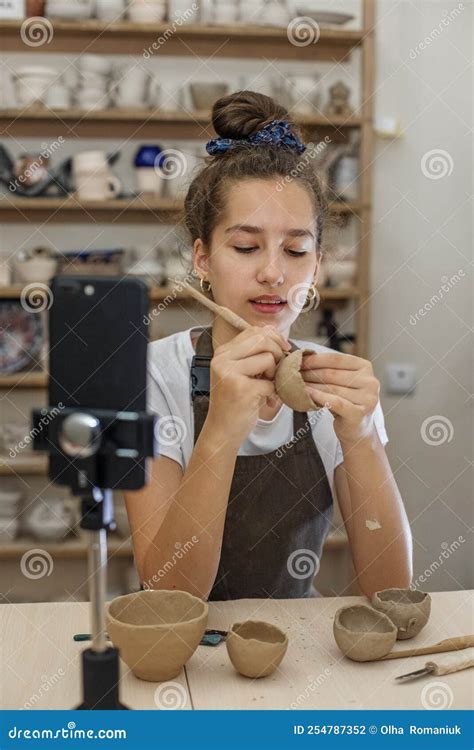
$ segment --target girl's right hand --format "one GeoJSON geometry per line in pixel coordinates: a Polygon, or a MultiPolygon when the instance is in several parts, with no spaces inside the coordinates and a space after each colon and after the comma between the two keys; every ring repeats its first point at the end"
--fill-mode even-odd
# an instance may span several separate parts
{"type": "Polygon", "coordinates": [[[231,341],[216,348],[210,366],[210,396],[208,416],[209,423],[228,440],[238,447],[255,426],[259,416],[259,410],[270,398],[270,405],[277,394],[273,382],[277,365],[284,355],[283,351],[291,351],[291,346],[283,336],[272,326],[253,326],[234,337],[231,341]]]}

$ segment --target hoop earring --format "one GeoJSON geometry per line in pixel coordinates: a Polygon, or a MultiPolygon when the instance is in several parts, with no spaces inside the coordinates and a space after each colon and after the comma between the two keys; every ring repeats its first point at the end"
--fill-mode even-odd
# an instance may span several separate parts
{"type": "Polygon", "coordinates": [[[211,285],[209,281],[208,283],[209,285],[207,289],[206,290],[203,286],[203,282],[206,281],[205,279],[201,278],[200,281],[200,285],[201,291],[205,293],[209,293],[211,290],[211,285]]]}
{"type": "Polygon", "coordinates": [[[316,285],[312,285],[308,293],[307,302],[312,302],[318,295],[318,293],[316,285]],[[309,295],[312,293],[312,296],[309,295]]]}

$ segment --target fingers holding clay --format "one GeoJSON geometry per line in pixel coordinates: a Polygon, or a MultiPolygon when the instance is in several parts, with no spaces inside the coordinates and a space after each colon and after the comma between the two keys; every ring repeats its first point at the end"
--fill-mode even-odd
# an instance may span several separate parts
{"type": "Polygon", "coordinates": [[[317,405],[312,399],[307,390],[307,385],[301,374],[301,367],[305,357],[314,354],[314,350],[306,348],[295,350],[286,356],[280,361],[276,370],[275,379],[275,388],[278,395],[285,404],[296,411],[303,412],[317,410],[323,407],[317,405]]]}

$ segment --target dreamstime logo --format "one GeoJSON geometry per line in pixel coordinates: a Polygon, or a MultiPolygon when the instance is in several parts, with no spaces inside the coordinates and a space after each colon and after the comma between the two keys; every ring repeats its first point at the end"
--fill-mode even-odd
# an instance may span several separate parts
{"type": "Polygon", "coordinates": [[[43,431],[43,427],[48,425],[61,410],[65,408],[63,402],[59,402],[57,406],[48,411],[48,409],[42,409],[42,416],[38,423],[38,427],[33,428],[27,435],[14,446],[9,449],[9,454],[10,458],[13,458],[32,443],[35,437],[43,431]]]}
{"type": "Polygon", "coordinates": [[[327,134],[323,140],[318,142],[319,143],[308,142],[304,156],[302,155],[299,160],[296,167],[291,170],[288,174],[277,182],[276,187],[277,192],[281,192],[286,184],[288,184],[298,177],[305,169],[307,167],[311,160],[317,157],[332,143],[332,139],[327,134]]]}
{"type": "Polygon", "coordinates": [[[433,681],[424,686],[421,695],[421,702],[424,708],[428,710],[442,710],[449,709],[453,702],[454,697],[452,689],[447,683],[440,681],[433,681]]]}
{"type": "Polygon", "coordinates": [[[198,11],[199,7],[194,1],[189,8],[184,11],[177,14],[175,19],[171,25],[147,48],[143,50],[143,57],[148,60],[154,52],[164,45],[168,39],[172,36],[183,23],[192,18],[194,14],[198,11]]]}
{"type": "Polygon", "coordinates": [[[20,33],[22,42],[28,46],[33,47],[38,47],[51,42],[54,32],[51,21],[47,17],[33,16],[24,20],[21,26],[20,33]]]}
{"type": "Polygon", "coordinates": [[[174,415],[169,415],[158,419],[155,424],[155,438],[158,443],[158,449],[160,445],[169,446],[181,445],[187,434],[187,429],[184,420],[178,416],[174,415]]]}
{"type": "Polygon", "coordinates": [[[159,173],[162,178],[166,180],[171,180],[183,176],[187,170],[187,161],[184,153],[176,149],[171,148],[169,149],[165,149],[156,157],[154,165],[155,171],[159,173]]]}
{"type": "Polygon", "coordinates": [[[288,24],[287,31],[287,37],[291,44],[295,46],[302,47],[318,43],[320,36],[320,28],[317,22],[312,18],[305,16],[297,16],[288,24]]]}
{"type": "Polygon", "coordinates": [[[41,683],[37,691],[23,705],[24,710],[30,709],[40,700],[42,696],[55,686],[65,674],[63,669],[59,667],[58,671],[49,677],[46,675],[41,675],[41,683]]]}
{"type": "Polygon", "coordinates": [[[160,685],[155,691],[154,696],[154,701],[157,707],[163,710],[178,710],[183,708],[187,702],[187,696],[185,688],[177,682],[169,682],[160,685]]]}
{"type": "Polygon", "coordinates": [[[300,693],[297,697],[295,701],[290,704],[290,709],[296,710],[306,701],[312,692],[322,685],[325,681],[331,674],[331,670],[327,667],[326,667],[323,672],[319,674],[316,678],[310,675],[307,676],[308,684],[305,689],[304,693],[300,693]]]}
{"type": "Polygon", "coordinates": [[[423,175],[429,179],[434,180],[441,179],[452,174],[454,167],[454,163],[452,157],[447,151],[440,149],[434,149],[425,153],[421,160],[421,168],[423,175]]]}
{"type": "Polygon", "coordinates": [[[319,572],[320,562],[318,556],[311,549],[299,549],[292,552],[287,559],[287,569],[291,576],[296,579],[304,579],[315,576],[319,572]]]}
{"type": "Polygon", "coordinates": [[[429,578],[444,564],[445,560],[449,559],[451,555],[461,547],[466,541],[464,537],[461,534],[457,539],[450,543],[444,542],[441,543],[442,552],[439,554],[438,559],[433,561],[427,569],[425,569],[423,573],[418,576],[416,580],[411,583],[410,588],[415,591],[419,585],[424,585],[429,578]]]}
{"type": "Polygon", "coordinates": [[[50,576],[53,570],[54,565],[52,557],[46,550],[35,548],[24,553],[20,562],[20,570],[25,577],[35,581],[45,576],[50,576]]]}
{"type": "Polygon", "coordinates": [[[449,12],[445,11],[445,16],[439,23],[437,27],[433,28],[431,32],[413,48],[410,49],[409,58],[415,60],[419,54],[423,51],[434,41],[440,36],[443,31],[452,21],[456,19],[465,8],[463,3],[458,3],[458,7],[449,12]]]}
{"type": "Polygon", "coordinates": [[[447,418],[441,415],[434,415],[424,420],[421,426],[420,432],[423,440],[426,444],[439,446],[447,442],[449,443],[453,439],[454,431],[452,422],[447,418]]]}
{"type": "Polygon", "coordinates": [[[171,303],[175,301],[181,292],[186,289],[186,285],[196,280],[198,275],[194,269],[183,279],[174,281],[174,285],[172,291],[148,314],[144,316],[143,321],[145,325],[150,325],[153,319],[159,316],[159,314],[167,308],[171,303]]]}
{"type": "Polygon", "coordinates": [[[24,287],[21,292],[20,302],[22,307],[29,312],[42,312],[50,309],[53,303],[53,294],[49,286],[43,283],[37,282],[33,282],[24,287]]]}
{"type": "Polygon", "coordinates": [[[304,283],[298,283],[290,288],[287,297],[287,302],[291,310],[296,313],[307,312],[311,310],[315,310],[319,307],[321,299],[319,292],[315,287],[308,287],[308,285],[304,283]],[[312,297],[307,295],[311,288],[312,297]]]}
{"type": "MultiPolygon", "coordinates": [[[[313,425],[320,419],[322,414],[324,413],[322,408],[319,408],[316,412],[311,412],[303,427],[300,427],[287,443],[284,444],[277,449],[276,456],[278,458],[282,458],[286,453],[290,449],[311,430],[313,425]]],[[[324,406],[329,407],[328,402],[324,406]]]]}
{"type": "Polygon", "coordinates": [[[437,293],[433,294],[429,301],[425,303],[423,307],[418,310],[414,315],[412,314],[409,319],[410,325],[415,326],[421,317],[425,317],[428,312],[430,312],[433,307],[442,300],[447,293],[466,275],[463,269],[459,269],[458,272],[449,277],[445,275],[441,277],[442,284],[437,293]]]}
{"type": "Polygon", "coordinates": [[[167,560],[163,566],[149,579],[146,581],[142,581],[142,585],[145,590],[153,589],[153,584],[158,582],[163,578],[171,571],[178,561],[182,559],[195,545],[199,543],[200,539],[193,534],[191,540],[187,540],[184,544],[178,541],[174,544],[175,550],[170,560],[167,560]]]}
{"type": "Polygon", "coordinates": [[[49,144],[47,143],[42,143],[41,148],[36,159],[32,160],[19,176],[9,182],[8,187],[9,191],[13,193],[17,191],[22,184],[36,178],[35,172],[39,170],[46,171],[46,161],[58,148],[64,144],[65,140],[61,135],[58,139],[49,144]]]}

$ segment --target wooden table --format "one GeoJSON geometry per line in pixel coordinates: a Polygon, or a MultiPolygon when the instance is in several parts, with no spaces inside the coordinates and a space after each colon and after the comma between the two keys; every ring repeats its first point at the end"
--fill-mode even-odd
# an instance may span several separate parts
{"type": "MultiPolygon", "coordinates": [[[[286,630],[290,639],[287,653],[279,669],[269,677],[253,680],[245,678],[234,671],[223,643],[216,647],[200,646],[177,678],[171,683],[149,683],[136,679],[122,662],[121,699],[134,709],[159,709],[164,701],[175,701],[175,707],[185,709],[423,709],[422,691],[431,682],[441,682],[448,697],[446,708],[472,709],[472,670],[439,677],[429,677],[401,684],[394,680],[395,676],[421,668],[429,657],[416,657],[372,663],[355,663],[343,657],[333,638],[332,625],[335,612],[341,606],[366,601],[364,597],[337,597],[329,598],[291,600],[245,599],[227,602],[210,602],[209,628],[227,629],[231,623],[248,618],[268,620],[286,630]]],[[[88,644],[73,642],[73,633],[89,632],[89,611],[87,603],[75,603],[6,604],[0,605],[2,688],[0,704],[2,708],[66,709],[74,707],[80,700],[80,652],[88,644]]],[[[473,591],[432,593],[432,614],[427,626],[414,640],[396,642],[395,650],[432,644],[448,637],[473,633],[473,591]]]]}

